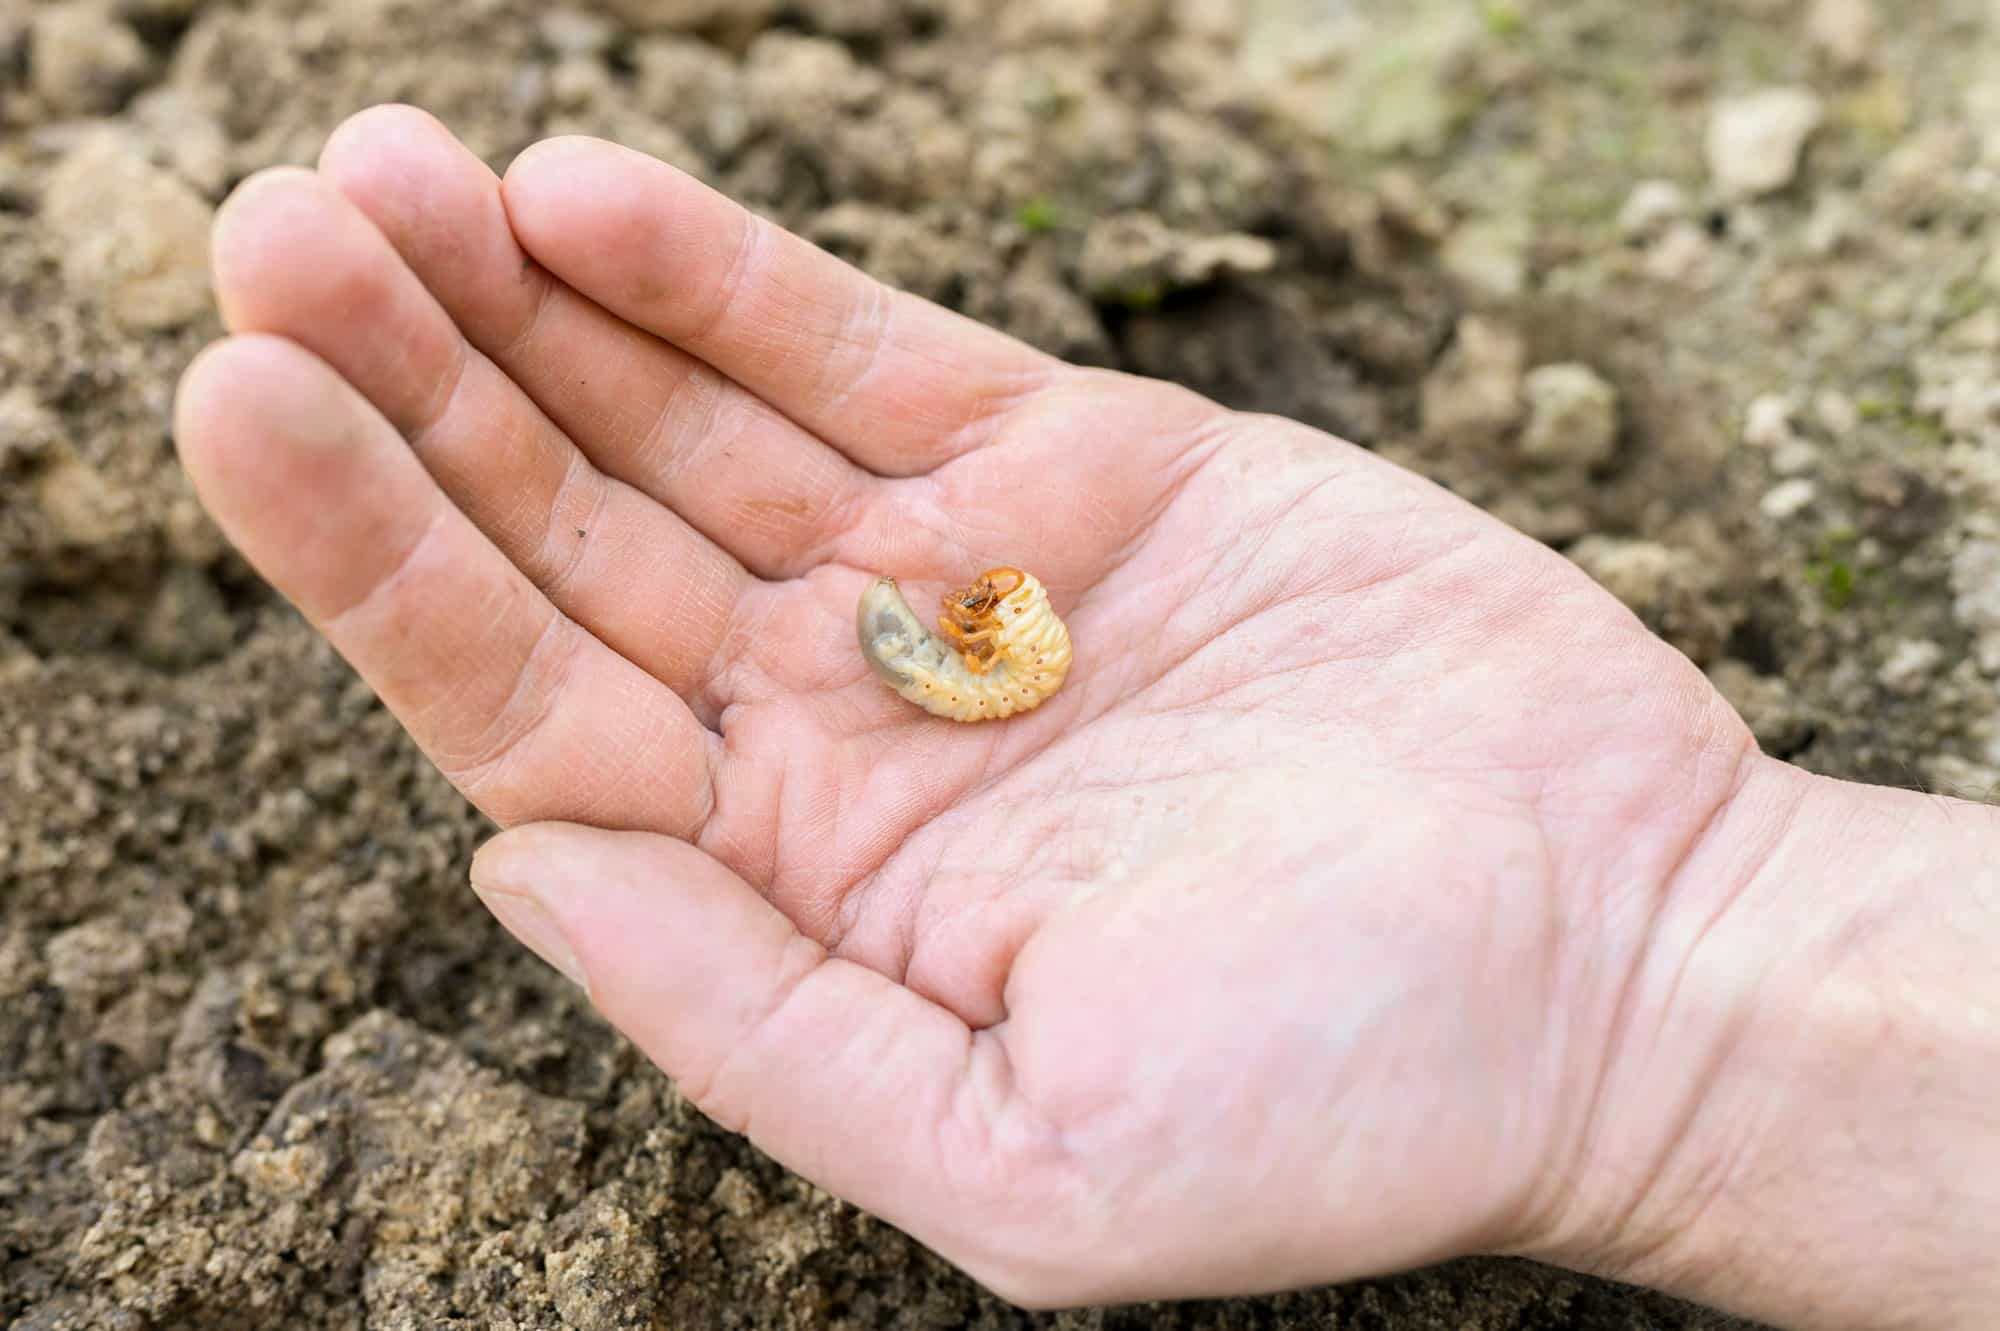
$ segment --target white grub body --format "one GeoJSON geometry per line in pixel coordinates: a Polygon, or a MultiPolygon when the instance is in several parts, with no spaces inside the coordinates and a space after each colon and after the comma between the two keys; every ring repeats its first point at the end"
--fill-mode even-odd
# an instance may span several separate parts
{"type": "Polygon", "coordinates": [[[1054,612],[1045,589],[1031,576],[1020,574],[1021,582],[996,603],[993,652],[982,673],[943,636],[929,631],[913,611],[892,578],[878,578],[861,597],[856,614],[861,651],[875,672],[904,698],[936,716],[964,722],[998,719],[1033,709],[1062,686],[1073,658],[1068,630],[1054,612]]]}

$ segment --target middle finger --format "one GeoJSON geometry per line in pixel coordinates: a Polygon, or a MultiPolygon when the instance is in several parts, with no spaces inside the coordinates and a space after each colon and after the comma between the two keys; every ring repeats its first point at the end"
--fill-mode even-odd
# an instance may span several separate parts
{"type": "Polygon", "coordinates": [[[705,363],[607,311],[552,277],[528,257],[513,237],[494,173],[432,116],[410,107],[386,106],[359,113],[334,132],[319,168],[377,227],[472,343],[494,359],[602,469],[668,506],[763,578],[793,577],[825,561],[841,535],[864,516],[881,489],[875,479],[757,396],[705,363]]]}

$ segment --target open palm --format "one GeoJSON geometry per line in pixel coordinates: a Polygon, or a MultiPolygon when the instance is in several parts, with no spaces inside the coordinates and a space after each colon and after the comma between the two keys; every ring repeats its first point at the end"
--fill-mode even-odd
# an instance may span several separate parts
{"type": "Polygon", "coordinates": [[[598,142],[558,140],[524,154],[503,185],[427,116],[383,107],[343,127],[315,172],[275,171],[246,183],[217,225],[217,285],[234,336],[203,355],[183,385],[177,436],[204,500],[249,557],[356,665],[454,783],[507,828],[474,870],[481,891],[522,938],[588,981],[592,998],[706,1109],[821,1184],[893,1220],[1013,1297],[1038,1302],[1254,1289],[1381,1270],[1462,1250],[1533,1247],[1562,1204],[1562,1173],[1590,1132],[1641,930],[1745,766],[1749,737],[1695,671],[1562,560],[1411,475],[1296,423],[1237,415],[1170,386],[1072,368],[861,275],[665,166],[598,142]],[[855,647],[854,602],[880,571],[925,595],[996,563],[1022,566],[1047,583],[1078,650],[1066,689],[1024,718],[964,727],[926,716],[882,687],[855,647]]]}

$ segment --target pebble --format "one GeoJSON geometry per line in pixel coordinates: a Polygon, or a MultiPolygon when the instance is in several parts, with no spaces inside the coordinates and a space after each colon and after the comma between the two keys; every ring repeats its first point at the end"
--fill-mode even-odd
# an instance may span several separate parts
{"type": "Polygon", "coordinates": [[[1672,225],[1647,252],[1643,266],[1649,276],[1664,282],[1699,284],[1707,275],[1716,246],[1705,230],[1691,222],[1679,222],[1672,225]]]}
{"type": "Polygon", "coordinates": [[[1617,221],[1620,233],[1628,239],[1651,239],[1665,231],[1667,227],[1689,217],[1690,204],[1685,191],[1676,183],[1662,179],[1651,179],[1636,185],[1620,210],[1617,221]]]}
{"type": "Polygon", "coordinates": [[[1169,7],[1174,25],[1183,31],[1209,41],[1233,44],[1242,38],[1243,19],[1236,0],[1173,0],[1169,7]]]}
{"type": "Polygon", "coordinates": [[[1839,67],[1857,69],[1867,63],[1877,36],[1879,17],[1872,0],[1815,0],[1807,16],[1807,36],[1811,45],[1839,67]]]}
{"type": "Polygon", "coordinates": [[[18,460],[37,458],[45,453],[61,434],[61,423],[56,413],[44,406],[26,385],[19,384],[0,392],[0,471],[18,460]]]}
{"type": "Polygon", "coordinates": [[[180,563],[203,568],[216,564],[228,550],[227,541],[206,510],[191,493],[183,493],[169,503],[162,520],[162,533],[168,552],[180,563]]]}
{"type": "Polygon", "coordinates": [[[1801,243],[1810,254],[1822,258],[1830,257],[1839,252],[1856,233],[1860,220],[1855,204],[1849,199],[1837,194],[1831,194],[1819,200],[1802,233],[1801,243]]]}
{"type": "Polygon", "coordinates": [[[1763,497],[1760,507],[1764,514],[1772,519],[1782,521],[1797,515],[1813,503],[1817,492],[1815,484],[1807,479],[1791,479],[1778,484],[1763,497]]]}
{"type": "Polygon", "coordinates": [[[1169,291],[1202,286],[1226,275],[1248,275],[1268,271],[1276,262],[1276,251],[1270,240],[1247,234],[1200,235],[1176,231],[1151,212],[1113,214],[1093,219],[1085,235],[1077,265],[1083,288],[1100,298],[1132,302],[1157,298],[1169,291]]]}
{"type": "Polygon", "coordinates": [[[109,916],[96,916],[56,933],[47,940],[44,954],[48,965],[50,984],[75,1000],[86,1000],[116,992],[128,986],[146,964],[145,942],[123,922],[109,916]]]}
{"type": "Polygon", "coordinates": [[[25,678],[35,673],[40,668],[40,662],[31,650],[5,629],[0,627],[0,684],[25,678]]]}
{"type": "Polygon", "coordinates": [[[1860,425],[1861,415],[1858,406],[1850,396],[1838,389],[1828,388],[1819,392],[1814,398],[1814,411],[1821,426],[1834,438],[1843,438],[1852,433],[1860,425]]]}
{"type": "Polygon", "coordinates": [[[1989,673],[2000,673],[2000,540],[1974,539],[1965,542],[1953,558],[1951,573],[1954,613],[1960,622],[1977,636],[1977,654],[1981,669],[1989,673]]]}
{"type": "Polygon", "coordinates": [[[1945,650],[1936,642],[1925,639],[1905,639],[1897,642],[1877,674],[1878,683],[1892,692],[1908,696],[1920,693],[1930,677],[1944,660],[1945,650]]]}
{"type": "Polygon", "coordinates": [[[746,30],[754,30],[781,7],[780,0],[604,0],[603,7],[617,17],[641,29],[692,30],[707,27],[725,19],[730,19],[746,30]]]}
{"type": "Polygon", "coordinates": [[[1527,250],[1531,231],[1523,219],[1510,217],[1473,218],[1453,230],[1440,247],[1439,258],[1440,266],[1472,296],[1481,300],[1501,301],[1519,297],[1527,286],[1527,250]]]}
{"type": "Polygon", "coordinates": [[[1648,627],[1698,663],[1714,659],[1722,650],[1740,615],[1720,586],[1721,568],[1689,550],[1647,540],[1591,535],[1575,542],[1566,552],[1570,560],[1636,613],[1648,627]]]}
{"type": "Polygon", "coordinates": [[[122,137],[96,133],[74,148],[53,171],[40,223],[61,234],[62,273],[72,287],[95,297],[116,322],[133,331],[153,331],[189,322],[210,310],[208,239],[213,213],[207,202],[180,178],[151,164],[122,137]]]}
{"type": "Polygon", "coordinates": [[[2000,799],[2000,772],[1996,767],[1975,762],[1956,754],[1936,754],[1927,764],[1933,793],[1974,802],[1992,803],[2000,799]]]}
{"type": "Polygon", "coordinates": [[[1964,118],[1968,124],[1976,128],[1981,161],[1990,168],[2000,166],[2000,76],[1989,75],[1966,88],[1960,98],[1964,118]]]}
{"type": "Polygon", "coordinates": [[[1712,111],[1705,142],[1705,153],[1709,170],[1722,194],[1732,200],[1746,200],[1782,190],[1796,179],[1804,146],[1825,116],[1821,98],[1805,88],[1780,86],[1722,101],[1712,111]]]}
{"type": "Polygon", "coordinates": [[[1938,346],[1947,350],[1986,353],[2000,352],[2000,307],[1989,306],[1959,320],[1942,331],[1937,338],[1938,346]]]}
{"type": "Polygon", "coordinates": [[[602,15],[573,8],[559,8],[542,14],[537,24],[543,41],[559,55],[598,55],[609,49],[618,36],[616,25],[602,15]]]}
{"type": "Polygon", "coordinates": [[[133,528],[136,508],[129,495],[120,493],[94,468],[79,459],[64,458],[45,469],[34,484],[34,496],[43,514],[61,541],[81,547],[98,547],[115,542],[133,528]]]}
{"type": "Polygon", "coordinates": [[[230,182],[232,169],[228,139],[218,120],[193,96],[173,88],[153,89],[136,98],[129,112],[136,132],[148,147],[148,156],[170,167],[205,197],[220,197],[230,182]]]}
{"type": "Polygon", "coordinates": [[[1498,438],[1515,427],[1523,415],[1522,384],[1527,350],[1520,336],[1511,328],[1482,316],[1468,315],[1458,322],[1452,346],[1423,381],[1420,393],[1420,424],[1426,436],[1443,439],[1498,438]]]}
{"type": "Polygon", "coordinates": [[[1808,440],[1793,438],[1775,448],[1771,455],[1771,470],[1779,476],[1793,476],[1816,469],[1820,463],[1821,455],[1819,448],[1808,440]]]}
{"type": "Polygon", "coordinates": [[[1947,433],[1957,439],[1974,440],[1983,438],[1996,422],[2000,422],[2000,376],[1984,356],[1951,357],[1920,371],[1922,384],[1913,403],[1918,413],[1937,418],[1947,433]]]}
{"type": "Polygon", "coordinates": [[[107,5],[84,0],[38,7],[30,25],[30,86],[50,110],[59,115],[92,115],[116,110],[139,81],[149,65],[146,48],[131,28],[118,21],[107,5]]]}
{"type": "Polygon", "coordinates": [[[1811,716],[1781,676],[1760,674],[1747,664],[1736,659],[1723,659],[1708,669],[1710,681],[1750,727],[1760,746],[1767,752],[1790,752],[1806,741],[1813,731],[1811,716]]]}
{"type": "Polygon", "coordinates": [[[187,669],[222,656],[233,643],[234,628],[222,593],[201,569],[179,564],[167,572],[139,628],[136,644],[138,656],[150,665],[167,670],[187,669]]]}
{"type": "Polygon", "coordinates": [[[1690,582],[1694,561],[1689,553],[1652,541],[1593,535],[1585,538],[1570,549],[1568,557],[1602,586],[1638,614],[1646,615],[1690,582]]]}
{"type": "Polygon", "coordinates": [[[1776,449],[1792,441],[1795,436],[1792,428],[1793,406],[1787,394],[1767,393],[1752,400],[1745,412],[1743,435],[1744,442],[1755,447],[1776,449]]]}
{"type": "Polygon", "coordinates": [[[1588,468],[1608,461],[1615,450],[1619,426],[1619,402],[1616,388],[1590,367],[1576,362],[1537,367],[1526,376],[1522,386],[1529,416],[1520,443],[1522,454],[1541,463],[1588,468]]]}
{"type": "Polygon", "coordinates": [[[1442,240],[1450,230],[1451,216],[1446,206],[1435,197],[1430,188],[1415,172],[1399,167],[1384,170],[1375,180],[1375,195],[1383,217],[1411,235],[1433,242],[1442,240]]]}

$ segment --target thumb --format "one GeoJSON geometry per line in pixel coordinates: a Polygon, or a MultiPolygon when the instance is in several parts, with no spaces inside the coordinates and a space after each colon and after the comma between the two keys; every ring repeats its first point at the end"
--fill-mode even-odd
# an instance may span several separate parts
{"type": "Polygon", "coordinates": [[[939,1129],[974,1100],[959,1091],[991,1042],[976,1039],[961,1020],[876,971],[830,956],[728,868],[685,842],[663,836],[548,823],[521,826],[492,839],[473,860],[471,882],[481,899],[521,942],[585,988],[598,1009],[669,1075],[701,1110],[815,1183],[922,1237],[953,1206],[945,1185],[965,1165],[939,1160],[939,1142],[963,1135],[939,1129]]]}

